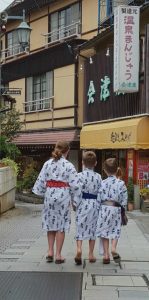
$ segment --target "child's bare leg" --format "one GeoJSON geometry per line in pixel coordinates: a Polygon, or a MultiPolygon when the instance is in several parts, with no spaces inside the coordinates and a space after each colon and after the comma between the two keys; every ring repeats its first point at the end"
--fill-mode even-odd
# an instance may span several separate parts
{"type": "Polygon", "coordinates": [[[109,239],[103,238],[102,237],[103,244],[104,254],[104,258],[108,259],[110,257],[109,250],[109,239]]]}
{"type": "Polygon", "coordinates": [[[91,262],[95,262],[96,260],[96,259],[93,253],[94,251],[95,244],[95,240],[89,240],[89,261],[91,262]]]}
{"type": "Polygon", "coordinates": [[[83,255],[82,254],[82,240],[77,240],[76,244],[77,242],[77,254],[83,255]]]}
{"type": "Polygon", "coordinates": [[[82,263],[82,240],[78,240],[76,241],[77,245],[77,253],[74,259],[76,264],[79,265],[83,264],[82,263]]]}
{"type": "Polygon", "coordinates": [[[112,239],[111,246],[111,251],[112,253],[116,253],[117,243],[118,243],[118,239],[112,239]]]}
{"type": "Polygon", "coordinates": [[[49,231],[47,232],[48,246],[48,254],[49,256],[53,256],[54,254],[54,245],[55,241],[56,231],[49,231]]]}

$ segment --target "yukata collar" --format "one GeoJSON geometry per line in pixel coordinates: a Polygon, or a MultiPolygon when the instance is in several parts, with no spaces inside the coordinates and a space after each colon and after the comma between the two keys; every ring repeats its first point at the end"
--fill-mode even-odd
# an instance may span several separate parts
{"type": "Polygon", "coordinates": [[[84,171],[94,171],[94,170],[86,167],[85,166],[84,171]]]}
{"type": "Polygon", "coordinates": [[[110,175],[107,177],[112,178],[116,178],[116,175],[110,175]]]}

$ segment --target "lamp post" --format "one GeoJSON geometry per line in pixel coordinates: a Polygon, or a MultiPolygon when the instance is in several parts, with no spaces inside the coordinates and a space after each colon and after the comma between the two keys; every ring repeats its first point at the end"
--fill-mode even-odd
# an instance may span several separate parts
{"type": "MultiPolygon", "coordinates": [[[[25,19],[25,10],[23,10],[23,15],[21,16],[8,16],[7,13],[4,13],[4,17],[6,18],[1,18],[0,21],[1,26],[6,24],[8,19],[21,20],[23,20],[22,21],[19,26],[15,29],[17,31],[18,35],[18,39],[21,46],[23,50],[29,45],[30,35],[32,29],[30,27],[26,22],[25,19]]],[[[7,111],[12,109],[12,105],[10,105],[10,109],[6,108],[6,111],[4,107],[3,108],[3,103],[5,107],[5,102],[7,102],[10,100],[10,104],[12,104],[12,103],[11,99],[8,98],[10,97],[4,97],[2,91],[6,89],[3,87],[2,86],[2,68],[1,45],[1,41],[2,31],[0,28],[0,112],[2,112],[7,111]]]]}

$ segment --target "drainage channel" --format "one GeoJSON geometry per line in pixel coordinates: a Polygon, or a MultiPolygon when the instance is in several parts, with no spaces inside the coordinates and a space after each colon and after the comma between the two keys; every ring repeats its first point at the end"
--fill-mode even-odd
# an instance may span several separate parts
{"type": "Polygon", "coordinates": [[[146,286],[149,290],[149,281],[146,275],[144,274],[127,274],[119,275],[121,274],[116,274],[117,272],[114,273],[109,275],[103,274],[91,274],[92,280],[92,285],[95,286],[105,286],[124,287],[134,287],[132,288],[138,287],[136,288],[141,287],[145,288],[146,286]]]}

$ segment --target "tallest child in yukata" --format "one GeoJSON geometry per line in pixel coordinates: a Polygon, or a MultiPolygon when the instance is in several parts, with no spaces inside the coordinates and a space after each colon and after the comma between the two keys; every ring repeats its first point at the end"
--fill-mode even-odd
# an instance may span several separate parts
{"type": "Polygon", "coordinates": [[[69,144],[64,141],[58,141],[52,154],[52,158],[47,161],[44,165],[41,171],[33,188],[33,192],[38,195],[44,196],[44,206],[42,216],[42,228],[47,231],[48,244],[49,248],[47,258],[46,256],[47,262],[53,262],[54,258],[54,245],[56,240],[55,263],[60,264],[66,260],[61,256],[61,252],[63,245],[65,237],[65,232],[69,231],[71,221],[70,214],[70,205],[71,201],[75,194],[78,196],[80,195],[80,190],[78,182],[78,178],[77,173],[72,163],[71,163],[66,159],[69,152],[69,144]]]}

